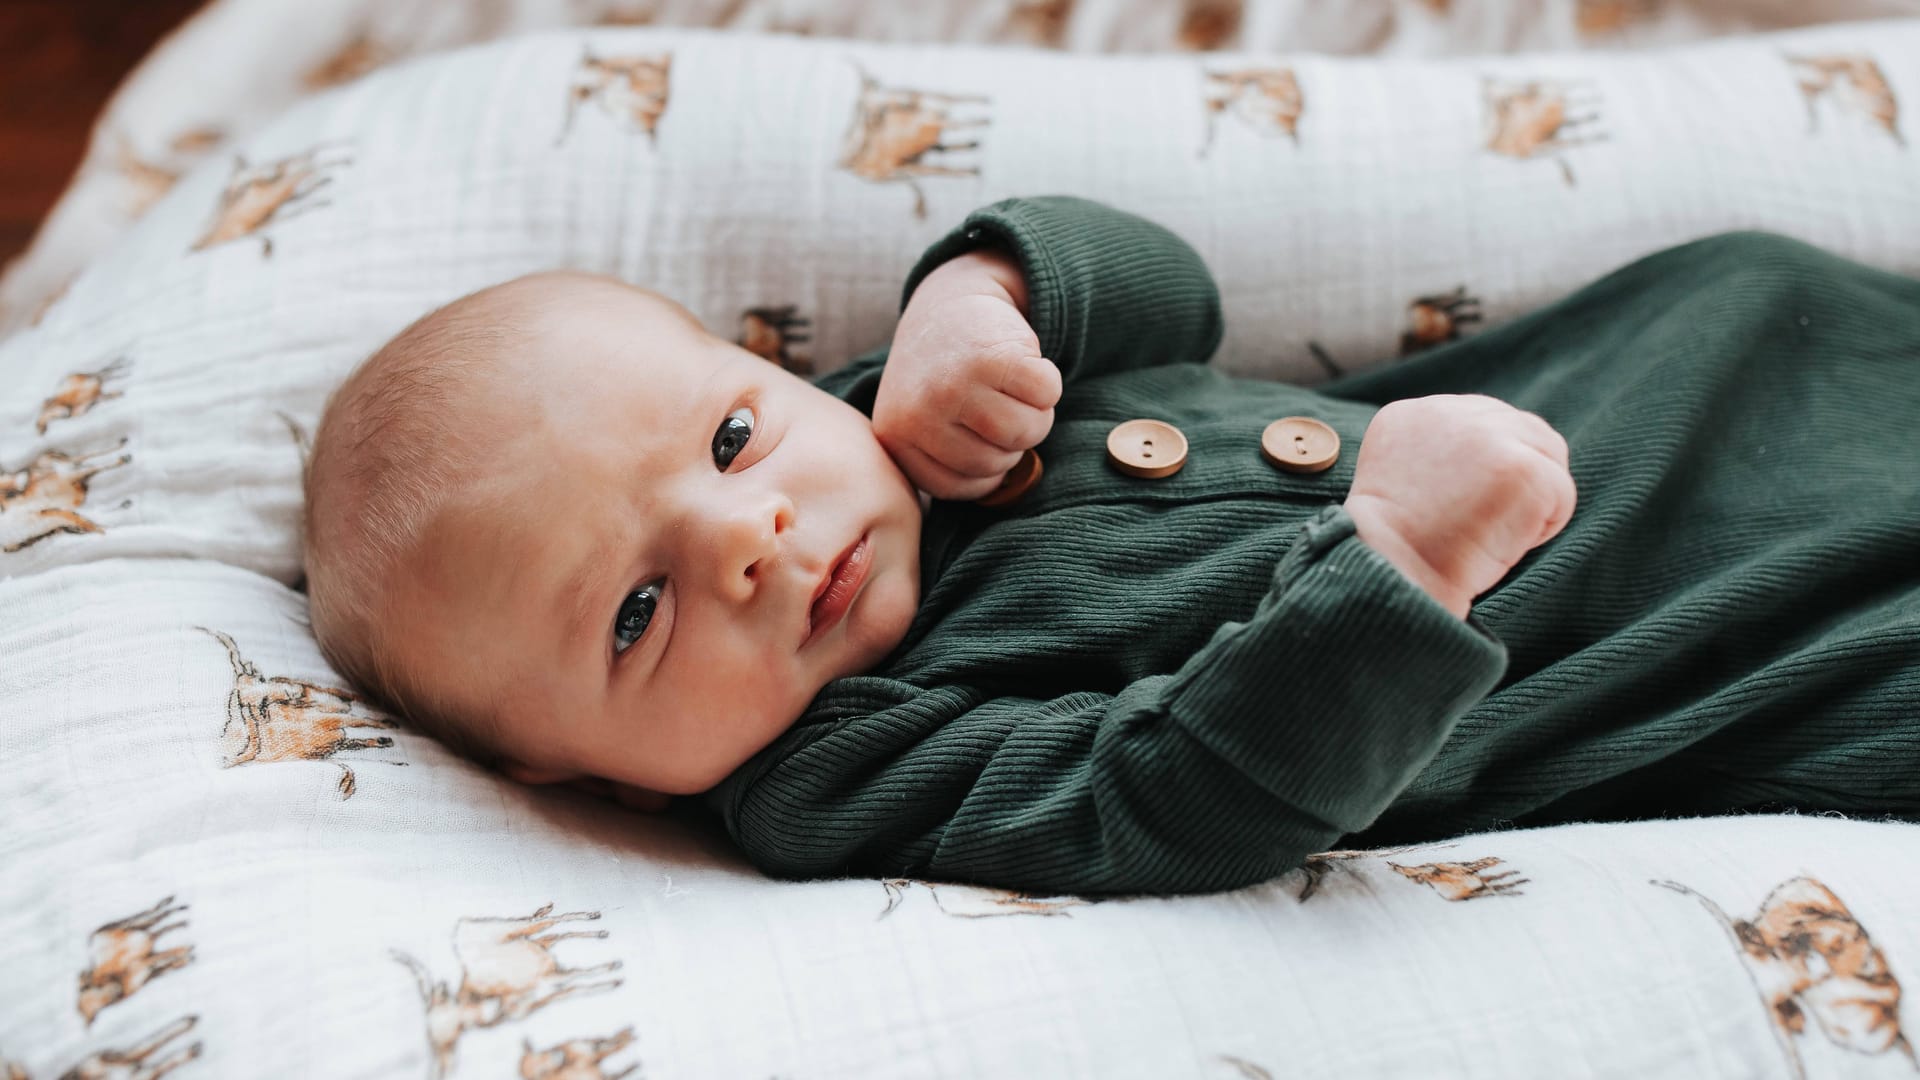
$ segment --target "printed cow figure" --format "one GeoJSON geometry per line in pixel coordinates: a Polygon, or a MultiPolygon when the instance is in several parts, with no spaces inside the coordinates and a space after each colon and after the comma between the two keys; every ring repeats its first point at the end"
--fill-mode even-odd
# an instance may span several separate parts
{"type": "Polygon", "coordinates": [[[1581,35],[1594,36],[1618,33],[1631,24],[1652,14],[1657,7],[1658,0],[1577,0],[1575,7],[1575,25],[1581,35]]]}
{"type": "Polygon", "coordinates": [[[871,182],[904,182],[914,192],[914,215],[924,218],[927,212],[924,193],[918,178],[979,176],[978,166],[934,163],[925,160],[929,153],[950,154],[979,148],[979,140],[944,142],[950,130],[986,127],[990,121],[983,117],[955,117],[948,109],[963,106],[984,106],[991,100],[983,96],[939,93],[881,86],[872,76],[860,70],[861,88],[838,166],[871,182]]]}
{"type": "Polygon", "coordinates": [[[392,950],[393,957],[411,970],[426,1011],[427,1036],[434,1055],[434,1077],[444,1077],[453,1071],[459,1038],[467,1031],[522,1020],[555,1001],[573,994],[610,990],[622,984],[622,978],[586,981],[621,969],[620,959],[584,968],[563,968],[551,952],[558,942],[574,938],[605,939],[606,930],[545,933],[560,922],[597,920],[601,913],[585,911],[553,914],[550,902],[524,918],[461,917],[455,924],[453,949],[463,972],[458,989],[450,989],[444,980],[435,980],[422,963],[404,951],[392,950]]]}
{"type": "Polygon", "coordinates": [[[1842,107],[1851,107],[1885,130],[1903,148],[1906,143],[1898,128],[1898,102],[1882,70],[1872,58],[1862,55],[1830,55],[1810,57],[1787,57],[1788,62],[1797,70],[1800,88],[1807,103],[1810,131],[1817,128],[1817,100],[1830,95],[1842,107]]]}
{"type": "Polygon", "coordinates": [[[566,115],[557,144],[569,137],[579,105],[591,101],[597,103],[603,112],[616,121],[630,124],[647,135],[650,141],[656,140],[658,124],[669,103],[672,53],[655,56],[597,57],[587,48],[576,70],[568,91],[566,115]]]}
{"type": "MultiPolygon", "coordinates": [[[[236,155],[233,170],[217,204],[212,224],[192,246],[195,252],[260,232],[268,225],[283,222],[301,213],[328,205],[314,196],[331,182],[337,169],[349,163],[350,157],[328,153],[336,148],[320,145],[303,152],[250,167],[243,157],[236,155]]],[[[262,256],[272,255],[271,237],[261,236],[262,256]]]]}
{"type": "Polygon", "coordinates": [[[1298,143],[1298,124],[1304,112],[1304,98],[1295,72],[1290,68],[1261,68],[1222,72],[1208,72],[1205,76],[1204,100],[1207,123],[1206,134],[1200,153],[1204,157],[1213,145],[1218,116],[1230,110],[1253,130],[1264,135],[1284,134],[1291,142],[1298,143]]]}
{"type": "Polygon", "coordinates": [[[101,401],[121,397],[124,391],[108,389],[109,384],[117,383],[127,368],[127,360],[121,356],[96,372],[73,373],[64,377],[53,395],[44,401],[35,425],[36,432],[44,435],[52,420],[76,418],[85,414],[101,401]]]}
{"type": "Polygon", "coordinates": [[[1337,872],[1365,884],[1365,878],[1355,872],[1363,861],[1374,858],[1400,854],[1422,849],[1441,850],[1454,846],[1450,844],[1436,845],[1413,845],[1375,849],[1339,849],[1309,855],[1298,869],[1303,879],[1302,886],[1295,899],[1304,903],[1319,890],[1326,879],[1337,872]]]}
{"type": "Polygon", "coordinates": [[[630,1075],[640,1067],[636,1063],[614,1073],[606,1073],[599,1063],[633,1043],[634,1030],[630,1025],[608,1038],[573,1039],[537,1052],[530,1040],[523,1039],[523,1052],[519,1066],[520,1076],[525,1080],[619,1080],[630,1075]]]}
{"type": "Polygon", "coordinates": [[[1555,159],[1568,186],[1575,184],[1573,173],[1563,154],[1567,149],[1605,140],[1606,136],[1598,131],[1598,96],[1585,87],[1534,81],[1506,86],[1489,79],[1483,80],[1487,151],[1521,160],[1550,155],[1555,159]]]}
{"type": "Polygon", "coordinates": [[[89,1055],[62,1074],[61,1080],[156,1080],[200,1057],[204,1044],[196,1041],[155,1061],[148,1060],[168,1047],[169,1043],[183,1036],[197,1024],[198,1015],[187,1015],[161,1029],[144,1041],[128,1048],[101,1050],[89,1055]]]}
{"type": "Polygon", "coordinates": [[[738,343],[747,350],[796,374],[811,374],[812,366],[810,358],[794,356],[792,346],[810,342],[810,335],[804,332],[810,325],[810,320],[799,316],[795,304],[747,309],[742,315],[738,343]]]}
{"type": "Polygon", "coordinates": [[[1795,877],[1772,889],[1752,919],[1734,919],[1710,898],[1672,881],[1655,880],[1652,884],[1694,897],[1732,935],[1742,960],[1768,1008],[1774,1030],[1795,1078],[1807,1075],[1795,1039],[1806,1034],[1809,1016],[1828,1041],[1851,1052],[1872,1055],[1897,1051],[1920,1071],[1920,1058],[1900,1027],[1901,987],[1879,949],[1844,903],[1825,885],[1810,877],[1795,877]]]}
{"type": "Polygon", "coordinates": [[[1487,857],[1463,863],[1442,862],[1411,866],[1388,862],[1388,866],[1409,880],[1427,885],[1446,900],[1456,902],[1501,895],[1521,895],[1519,886],[1529,883],[1529,878],[1514,879],[1519,871],[1505,870],[1495,873],[1487,872],[1504,864],[1499,857],[1487,857]]]}
{"type": "MultiPolygon", "coordinates": [[[[355,714],[351,707],[362,699],[352,691],[284,677],[268,677],[242,655],[233,639],[220,631],[197,627],[225,646],[234,675],[222,737],[227,746],[224,767],[272,762],[321,761],[347,750],[392,748],[394,741],[390,736],[358,737],[347,734],[353,728],[393,729],[400,726],[389,720],[355,714]]],[[[345,762],[334,762],[343,771],[338,786],[342,798],[349,798],[356,790],[354,774],[345,762]]],[[[383,760],[383,764],[402,765],[406,762],[383,760]]]]}
{"type": "Polygon", "coordinates": [[[1005,889],[954,883],[936,882],[910,878],[888,878],[881,881],[886,892],[887,902],[879,917],[885,917],[899,905],[913,885],[918,884],[927,889],[942,912],[951,916],[970,918],[1010,915],[1071,916],[1067,908],[1086,905],[1090,901],[1074,896],[1036,896],[1005,889]]]}
{"type": "Polygon", "coordinates": [[[1463,325],[1481,320],[1479,300],[1468,295],[1465,287],[1461,286],[1452,292],[1418,297],[1409,305],[1409,328],[1401,335],[1400,354],[1404,356],[1456,339],[1463,325]]]}
{"type": "Polygon", "coordinates": [[[164,919],[187,910],[188,904],[173,905],[174,897],[169,895],[145,911],[99,927],[89,939],[90,967],[79,975],[78,1009],[89,1028],[101,1010],[134,994],[154,978],[192,961],[193,946],[158,949],[158,940],[163,934],[186,927],[185,919],[159,926],[164,919]]]}
{"type": "Polygon", "coordinates": [[[118,451],[126,443],[124,438],[110,450],[74,456],[58,450],[45,450],[22,469],[9,471],[0,467],[0,553],[14,553],[59,534],[102,534],[103,528],[77,511],[86,501],[92,479],[102,472],[127,464],[132,456],[124,454],[104,463],[95,460],[118,451]]]}

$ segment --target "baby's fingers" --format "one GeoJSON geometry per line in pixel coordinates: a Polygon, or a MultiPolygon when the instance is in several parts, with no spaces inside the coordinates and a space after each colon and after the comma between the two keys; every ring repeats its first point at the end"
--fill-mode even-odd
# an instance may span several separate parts
{"type": "Polygon", "coordinates": [[[907,444],[889,447],[890,452],[916,486],[936,498],[951,501],[969,501],[982,497],[996,488],[1005,474],[1018,460],[1019,454],[1007,454],[1007,464],[983,475],[967,475],[936,459],[918,446],[907,444]]]}
{"type": "Polygon", "coordinates": [[[1017,454],[1039,444],[1049,434],[1055,414],[1051,407],[1038,408],[983,386],[976,388],[961,404],[954,418],[960,428],[992,447],[1017,454]]]}
{"type": "Polygon", "coordinates": [[[1063,391],[1063,382],[1058,367],[1050,360],[1027,351],[1038,343],[1029,343],[1007,351],[989,361],[994,366],[990,374],[982,381],[986,387],[1036,409],[1051,409],[1059,400],[1063,391]]]}
{"type": "Polygon", "coordinates": [[[974,479],[1001,476],[1016,464],[1024,447],[1012,449],[997,446],[958,423],[945,423],[913,440],[917,447],[925,451],[931,459],[960,477],[974,479]]]}

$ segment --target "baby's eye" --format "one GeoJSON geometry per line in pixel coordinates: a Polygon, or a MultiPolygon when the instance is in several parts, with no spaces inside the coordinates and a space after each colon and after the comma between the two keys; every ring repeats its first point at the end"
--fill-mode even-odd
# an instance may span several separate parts
{"type": "Polygon", "coordinates": [[[621,606],[613,628],[614,650],[616,654],[622,653],[641,638],[651,620],[657,605],[661,588],[659,582],[654,582],[629,594],[621,606]]]}
{"type": "Polygon", "coordinates": [[[734,459],[748,443],[753,430],[754,414],[750,407],[743,406],[728,415],[716,431],[712,443],[713,458],[723,473],[727,470],[734,459]]]}

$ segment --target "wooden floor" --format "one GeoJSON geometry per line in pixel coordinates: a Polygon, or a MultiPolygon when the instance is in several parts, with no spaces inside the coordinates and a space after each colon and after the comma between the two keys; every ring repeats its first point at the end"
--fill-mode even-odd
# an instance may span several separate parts
{"type": "Polygon", "coordinates": [[[38,223],[71,178],[85,149],[94,118],[120,81],[161,37],[200,7],[204,0],[0,0],[0,265],[25,249],[38,223]]]}

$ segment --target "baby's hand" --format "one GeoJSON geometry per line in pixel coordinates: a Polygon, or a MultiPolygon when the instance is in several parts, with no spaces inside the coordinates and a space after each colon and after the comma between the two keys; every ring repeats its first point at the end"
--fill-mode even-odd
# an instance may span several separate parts
{"type": "Polygon", "coordinates": [[[1474,598],[1494,585],[1530,550],[1557,535],[1572,516],[1576,498],[1565,439],[1543,419],[1491,397],[1479,395],[1436,395],[1390,402],[1376,414],[1364,436],[1346,506],[1361,539],[1462,619],[1474,598]]]}
{"type": "Polygon", "coordinates": [[[919,283],[900,319],[875,400],[872,425],[876,436],[917,487],[940,499],[966,501],[990,493],[1026,450],[1042,442],[1050,430],[1063,383],[1056,364],[1041,355],[1037,336],[1025,318],[1026,289],[1018,264],[1000,252],[980,250],[944,262],[919,283]]]}

